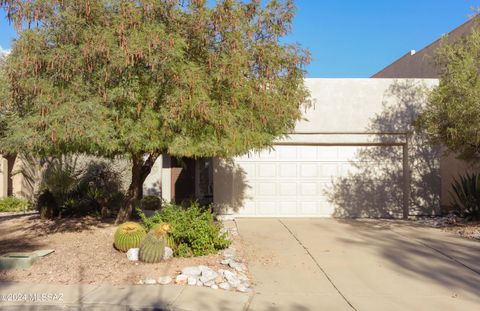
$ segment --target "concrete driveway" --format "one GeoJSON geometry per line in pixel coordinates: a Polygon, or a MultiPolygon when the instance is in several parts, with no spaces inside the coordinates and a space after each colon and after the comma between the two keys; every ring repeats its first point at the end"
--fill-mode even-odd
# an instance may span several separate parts
{"type": "Polygon", "coordinates": [[[480,242],[467,240],[432,228],[427,228],[400,221],[368,220],[296,219],[237,219],[237,226],[248,251],[249,267],[255,281],[255,292],[251,297],[247,310],[455,310],[480,310],[480,242]]]}

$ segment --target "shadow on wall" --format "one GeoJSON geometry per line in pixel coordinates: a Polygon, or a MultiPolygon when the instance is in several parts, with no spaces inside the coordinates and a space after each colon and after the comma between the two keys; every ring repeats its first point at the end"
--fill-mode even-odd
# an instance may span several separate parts
{"type": "Polygon", "coordinates": [[[246,198],[247,189],[251,188],[246,181],[246,173],[242,167],[235,163],[233,159],[222,159],[214,158],[214,174],[215,178],[214,183],[214,190],[215,204],[214,208],[216,213],[226,215],[239,212],[240,209],[244,207],[244,201],[246,198]],[[222,181],[221,183],[217,181],[222,181]]]}
{"type": "MultiPolygon", "coordinates": [[[[331,186],[325,191],[329,201],[336,206],[333,216],[338,217],[401,217],[403,200],[403,164],[402,160],[403,152],[401,146],[388,146],[392,139],[390,135],[378,135],[375,139],[375,143],[383,143],[387,146],[376,147],[364,147],[358,151],[352,164],[354,169],[346,175],[333,180],[331,186]]],[[[368,132],[383,133],[391,133],[408,132],[412,133],[410,141],[409,154],[411,177],[411,190],[410,213],[417,215],[439,213],[440,199],[440,174],[439,161],[441,154],[440,148],[429,145],[426,135],[418,132],[413,128],[412,123],[417,117],[426,98],[427,90],[425,86],[417,82],[411,81],[397,81],[384,93],[383,112],[375,116],[371,121],[368,132]]]]}

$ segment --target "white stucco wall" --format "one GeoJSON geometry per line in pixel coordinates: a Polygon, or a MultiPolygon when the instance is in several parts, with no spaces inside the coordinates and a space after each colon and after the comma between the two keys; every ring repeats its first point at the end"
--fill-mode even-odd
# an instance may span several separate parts
{"type": "MultiPolygon", "coordinates": [[[[297,123],[294,133],[277,141],[278,144],[300,143],[326,145],[381,145],[390,146],[405,142],[406,136],[401,134],[413,130],[411,123],[425,102],[427,91],[439,83],[437,79],[307,79],[306,84],[311,93],[311,106],[303,109],[303,119],[297,123]]],[[[413,169],[424,169],[429,165],[433,165],[434,174],[421,173],[420,176],[412,176],[413,182],[420,184],[431,181],[433,185],[427,195],[420,193],[421,189],[413,189],[412,210],[420,206],[428,206],[437,204],[440,191],[440,177],[436,178],[440,171],[437,151],[426,146],[424,137],[411,137],[413,148],[410,153],[413,169]],[[428,180],[432,174],[436,176],[428,180]]],[[[246,188],[240,185],[242,178],[241,173],[234,159],[227,161],[217,158],[214,162],[214,201],[220,213],[229,213],[242,207],[243,196],[238,189],[246,188]]],[[[377,160],[389,161],[389,154],[376,154],[377,160]]],[[[402,168],[395,164],[393,170],[397,171],[402,168]]]]}

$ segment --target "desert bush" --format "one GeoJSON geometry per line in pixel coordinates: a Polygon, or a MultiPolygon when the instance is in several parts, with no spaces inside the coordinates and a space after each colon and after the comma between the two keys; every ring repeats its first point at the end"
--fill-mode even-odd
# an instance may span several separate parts
{"type": "Polygon", "coordinates": [[[13,196],[10,196],[0,199],[0,212],[14,212],[25,211],[30,209],[30,204],[27,200],[18,198],[13,196]]]}
{"type": "Polygon", "coordinates": [[[226,233],[221,233],[221,224],[216,222],[213,213],[208,209],[200,207],[198,203],[193,203],[187,208],[178,205],[165,203],[161,210],[154,212],[152,216],[148,217],[137,207],[137,211],[146,229],[149,230],[156,224],[163,223],[167,223],[171,225],[171,231],[168,235],[170,242],[168,243],[174,252],[174,256],[179,257],[199,256],[211,254],[228,247],[230,242],[226,237],[226,233]]]}
{"type": "Polygon", "coordinates": [[[140,205],[142,209],[147,210],[155,210],[160,209],[161,205],[161,200],[159,197],[151,195],[147,195],[149,196],[144,196],[140,202],[140,205]]]}
{"type": "Polygon", "coordinates": [[[37,207],[41,214],[45,218],[92,215],[106,217],[110,215],[114,215],[119,208],[123,200],[123,196],[119,174],[113,170],[110,164],[103,162],[92,162],[84,169],[78,169],[74,158],[65,156],[60,158],[51,160],[46,169],[43,173],[37,201],[37,207]]]}
{"type": "Polygon", "coordinates": [[[480,219],[480,174],[471,173],[473,174],[467,174],[459,177],[459,180],[455,179],[452,185],[453,191],[453,195],[454,199],[453,206],[456,213],[458,215],[469,220],[476,220],[480,219]]]}

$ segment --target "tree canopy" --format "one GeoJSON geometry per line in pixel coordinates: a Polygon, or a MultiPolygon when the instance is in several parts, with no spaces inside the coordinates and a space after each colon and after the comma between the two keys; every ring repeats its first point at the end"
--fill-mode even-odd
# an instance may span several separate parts
{"type": "Polygon", "coordinates": [[[295,8],[292,0],[281,1],[273,0],[264,5],[260,1],[222,0],[211,6],[204,0],[0,0],[1,5],[18,31],[18,37],[13,43],[5,71],[9,89],[7,103],[17,111],[7,117],[5,134],[1,139],[3,152],[19,152],[47,155],[69,153],[84,153],[107,156],[128,155],[133,161],[132,176],[137,189],[134,197],[141,198],[141,185],[157,156],[165,151],[174,156],[201,157],[228,157],[269,146],[274,139],[289,132],[301,115],[299,108],[309,95],[304,83],[305,66],[309,63],[308,52],[296,44],[283,43],[282,39],[291,29],[295,8]]]}
{"type": "Polygon", "coordinates": [[[469,160],[478,160],[480,156],[480,32],[474,28],[472,33],[453,43],[448,43],[445,39],[442,45],[437,51],[435,58],[436,64],[441,71],[439,85],[431,93],[425,110],[417,122],[420,127],[424,128],[434,143],[443,143],[449,150],[458,154],[461,158],[469,160]]]}
{"type": "Polygon", "coordinates": [[[25,114],[10,124],[5,146],[36,153],[81,152],[108,155],[149,153],[166,150],[174,156],[232,156],[269,145],[274,138],[289,131],[300,116],[299,107],[306,99],[307,92],[303,84],[304,66],[309,61],[306,52],[294,44],[281,44],[279,40],[290,31],[294,10],[293,1],[272,1],[262,8],[259,1],[247,2],[225,0],[210,8],[204,1],[143,0],[139,1],[113,0],[47,0],[25,1],[5,0],[1,3],[19,32],[8,61],[7,75],[12,87],[11,100],[13,105],[26,108],[25,114]]]}

